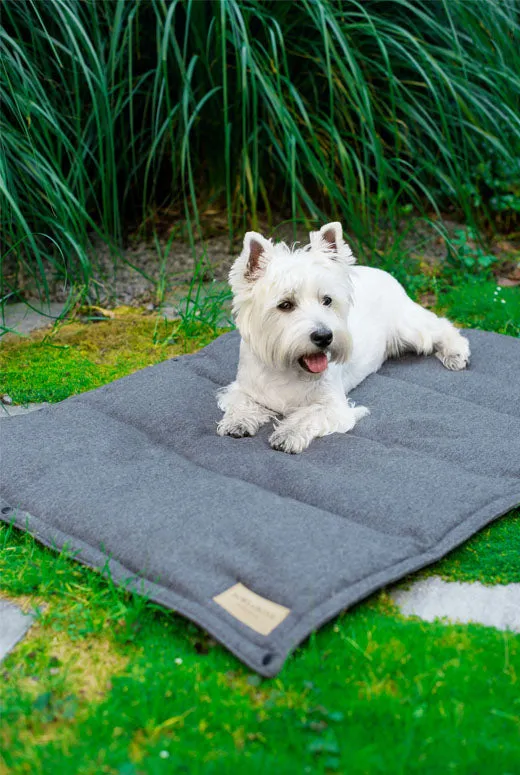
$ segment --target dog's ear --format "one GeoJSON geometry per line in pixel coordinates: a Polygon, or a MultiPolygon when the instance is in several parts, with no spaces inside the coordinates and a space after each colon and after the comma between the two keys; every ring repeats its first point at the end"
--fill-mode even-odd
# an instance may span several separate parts
{"type": "Polygon", "coordinates": [[[338,222],[332,222],[327,224],[320,229],[319,233],[323,241],[332,248],[334,252],[338,252],[344,246],[342,225],[338,222]]]}
{"type": "MultiPolygon", "coordinates": [[[[355,263],[355,259],[350,248],[345,242],[343,238],[343,230],[340,222],[332,222],[325,225],[317,232],[319,243],[332,251],[331,258],[338,259],[350,264],[355,263]]],[[[313,240],[313,237],[316,233],[311,233],[311,244],[313,240]]]]}
{"type": "Polygon", "coordinates": [[[261,274],[267,262],[267,253],[272,243],[257,232],[247,232],[244,238],[242,257],[245,261],[244,278],[250,281],[256,280],[261,274]]]}

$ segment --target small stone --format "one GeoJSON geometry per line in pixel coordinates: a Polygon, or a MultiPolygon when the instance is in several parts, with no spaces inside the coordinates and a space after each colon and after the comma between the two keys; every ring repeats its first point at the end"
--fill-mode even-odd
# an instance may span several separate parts
{"type": "Polygon", "coordinates": [[[24,614],[22,610],[15,604],[4,599],[0,599],[0,662],[25,635],[33,622],[34,614],[24,614]]]}
{"type": "Polygon", "coordinates": [[[8,395],[6,394],[2,396],[1,400],[3,404],[7,405],[11,405],[13,402],[12,398],[8,395]]]}

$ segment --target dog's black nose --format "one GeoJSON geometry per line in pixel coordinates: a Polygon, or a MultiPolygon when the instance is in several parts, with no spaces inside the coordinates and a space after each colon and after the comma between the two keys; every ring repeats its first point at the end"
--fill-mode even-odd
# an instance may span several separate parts
{"type": "Polygon", "coordinates": [[[333,336],[333,332],[326,328],[321,328],[316,330],[311,333],[310,338],[313,343],[319,347],[326,348],[332,342],[333,336]]]}

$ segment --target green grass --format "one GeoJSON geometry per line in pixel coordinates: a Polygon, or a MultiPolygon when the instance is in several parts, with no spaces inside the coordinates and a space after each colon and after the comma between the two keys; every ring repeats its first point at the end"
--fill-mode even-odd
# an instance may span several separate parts
{"type": "Polygon", "coordinates": [[[34,631],[3,665],[1,750],[9,772],[40,772],[115,773],[212,773],[264,772],[435,773],[515,773],[518,757],[520,637],[483,627],[428,624],[399,616],[383,592],[337,618],[297,649],[278,678],[262,681],[194,625],[118,588],[109,580],[37,545],[32,538],[4,525],[0,533],[3,561],[2,592],[47,602],[34,631]]]}
{"type": "Polygon", "coordinates": [[[10,340],[3,342],[0,351],[0,394],[8,394],[15,403],[23,404],[33,402],[56,402],[78,393],[93,389],[137,370],[174,356],[192,352],[209,343],[222,329],[188,316],[182,320],[170,321],[129,308],[122,307],[109,315],[113,317],[90,324],[71,322],[37,332],[27,339],[11,336],[10,340]]]}
{"type": "Polygon", "coordinates": [[[415,574],[414,578],[433,575],[438,575],[447,581],[478,582],[489,584],[499,584],[520,583],[520,577],[520,509],[515,509],[508,515],[501,518],[479,532],[460,547],[452,551],[442,560],[415,574]]]}
{"type": "Polygon", "coordinates": [[[519,23],[514,0],[405,0],[338,3],[331,0],[245,0],[166,2],[162,0],[111,2],[68,0],[5,0],[2,6],[0,89],[1,111],[0,169],[1,223],[4,251],[17,265],[9,276],[0,270],[0,301],[18,295],[24,276],[33,276],[41,293],[46,294],[48,273],[85,290],[93,278],[92,236],[101,237],[117,261],[127,230],[152,227],[157,217],[184,221],[190,243],[203,234],[201,219],[207,206],[226,211],[229,236],[273,213],[311,222],[339,219],[370,256],[382,228],[392,237],[402,217],[446,207],[462,212],[468,222],[486,223],[498,212],[503,226],[513,230],[520,206],[520,70],[519,23]]]}
{"type": "MultiPolygon", "coordinates": [[[[323,773],[407,773],[513,775],[518,770],[520,717],[520,636],[476,625],[451,626],[401,617],[384,590],[346,612],[311,636],[289,659],[277,678],[262,681],[191,622],[115,585],[110,578],[77,564],[66,552],[54,553],[10,525],[0,525],[0,593],[39,613],[34,628],[2,665],[0,708],[0,772],[25,773],[42,772],[127,775],[146,773],[323,773]]],[[[191,319],[169,324],[135,310],[123,310],[101,322],[63,324],[25,340],[7,339],[0,350],[1,392],[9,392],[16,401],[58,400],[176,354],[198,348],[217,334],[215,328],[191,319]]],[[[520,582],[520,513],[517,509],[483,530],[439,562],[402,581],[403,585],[432,572],[448,580],[479,581],[490,584],[520,582]]],[[[436,290],[440,307],[447,308],[459,322],[507,331],[519,323],[516,292],[502,289],[507,304],[494,301],[496,285],[488,279],[454,277],[450,269],[428,277],[408,274],[409,289],[418,293],[436,290]]]]}
{"type": "Polygon", "coordinates": [[[509,288],[497,286],[494,281],[478,279],[474,279],[459,284],[455,287],[446,289],[438,298],[438,306],[447,317],[455,320],[465,327],[470,328],[477,328],[513,336],[520,337],[520,293],[518,287],[509,288]]]}

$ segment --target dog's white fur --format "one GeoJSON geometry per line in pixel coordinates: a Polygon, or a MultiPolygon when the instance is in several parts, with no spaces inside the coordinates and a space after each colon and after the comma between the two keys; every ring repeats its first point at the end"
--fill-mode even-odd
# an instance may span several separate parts
{"type": "Polygon", "coordinates": [[[378,269],[354,265],[355,259],[343,240],[341,224],[334,222],[310,234],[310,244],[302,248],[291,248],[284,243],[274,244],[254,231],[246,234],[242,252],[230,271],[229,280],[233,295],[233,312],[241,335],[240,356],[236,380],[219,392],[218,404],[225,413],[217,428],[218,434],[239,437],[254,435],[263,424],[273,420],[276,426],[269,440],[272,447],[290,453],[301,453],[314,438],[336,432],[347,432],[370,411],[349,401],[347,394],[370,374],[377,371],[387,358],[408,351],[424,354],[434,353],[447,369],[460,370],[468,364],[470,352],[468,340],[446,319],[438,317],[411,300],[401,285],[389,274],[378,269]],[[323,372],[310,373],[300,359],[325,351],[329,365],[323,372]],[[332,341],[327,347],[315,345],[309,338],[318,331],[332,332],[332,341]],[[289,309],[278,308],[285,302],[289,303],[289,309]]]}

